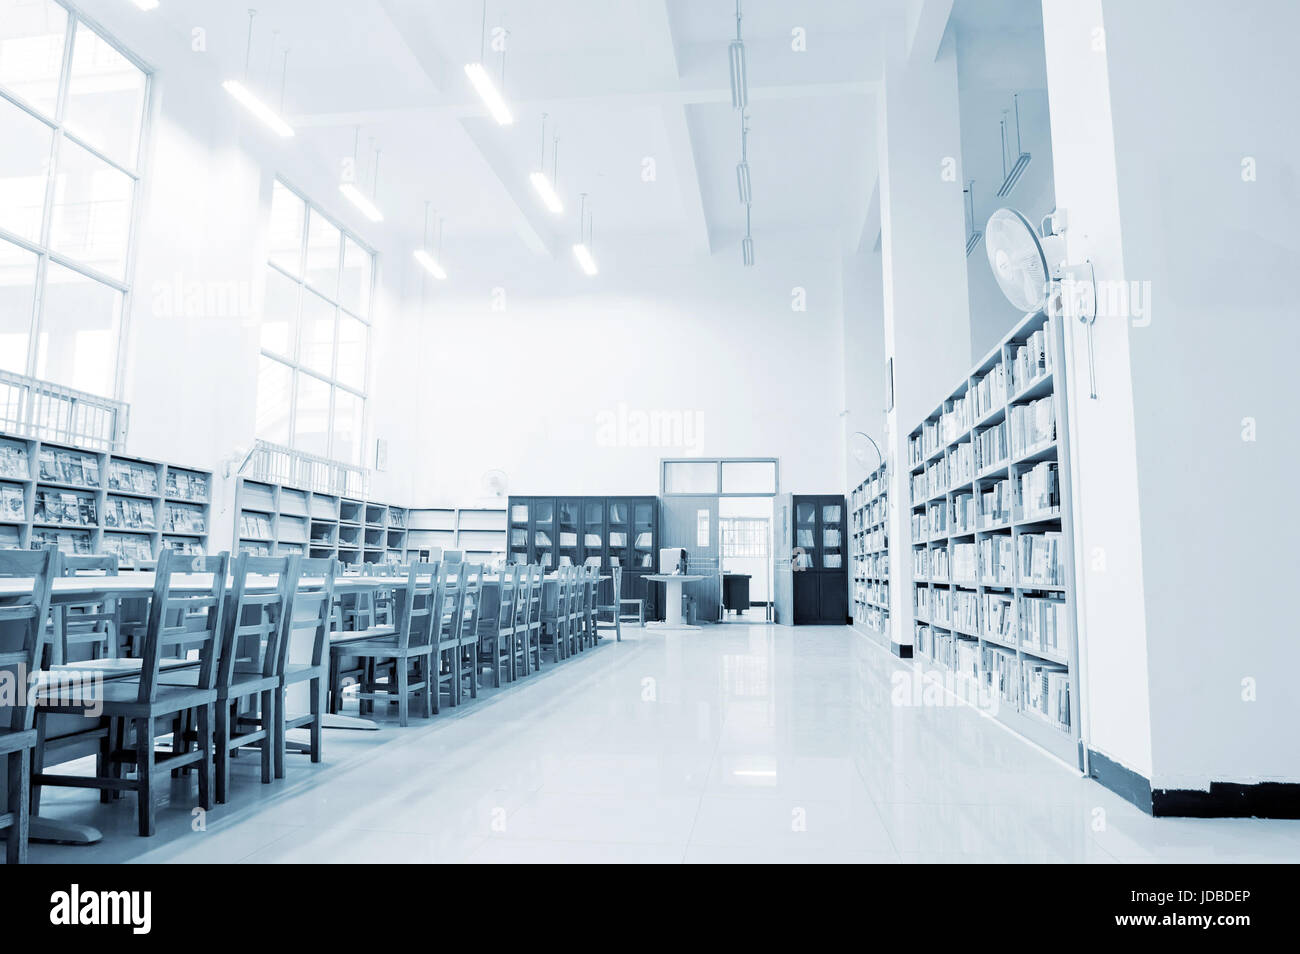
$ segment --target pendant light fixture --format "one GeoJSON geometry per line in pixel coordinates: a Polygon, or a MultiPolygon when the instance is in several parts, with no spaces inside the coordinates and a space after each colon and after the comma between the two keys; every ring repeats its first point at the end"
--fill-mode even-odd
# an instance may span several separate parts
{"type": "Polygon", "coordinates": [[[973,193],[973,185],[975,180],[971,179],[965,192],[967,201],[966,210],[968,217],[966,251],[968,257],[978,245],[983,235],[982,231],[975,228],[975,217],[973,193]]]}
{"type": "MultiPolygon", "coordinates": [[[[249,9],[249,19],[244,70],[242,80],[229,79],[223,82],[222,87],[250,113],[266,126],[284,138],[293,137],[294,131],[281,115],[250,90],[248,76],[252,44],[253,22],[256,15],[256,9],[249,9]]],[[[281,99],[280,109],[283,110],[283,78],[282,76],[281,99]]]]}
{"type": "Polygon", "coordinates": [[[745,267],[752,267],[755,263],[754,246],[751,231],[751,209],[750,205],[746,204],[746,232],[745,236],[742,240],[742,260],[745,267]]]}
{"type": "Polygon", "coordinates": [[[359,142],[359,128],[357,126],[354,134],[353,178],[340,184],[340,192],[373,223],[383,221],[383,215],[376,204],[378,167],[380,150],[376,149],[372,172],[371,193],[368,197],[356,183],[357,157],[357,150],[359,142]]]}
{"type": "Polygon", "coordinates": [[[591,248],[591,234],[590,215],[587,211],[586,205],[587,193],[582,193],[580,209],[580,241],[573,246],[574,255],[583,271],[588,276],[595,276],[598,272],[598,268],[593,256],[591,248]]]}
{"type": "Polygon", "coordinates": [[[438,231],[437,258],[428,249],[430,238],[430,202],[426,201],[424,233],[423,246],[414,252],[414,259],[439,281],[447,279],[447,273],[440,263],[442,252],[442,220],[438,219],[438,231]]]}
{"type": "Polygon", "coordinates": [[[750,169],[747,159],[747,137],[748,129],[747,114],[742,112],[741,117],[742,139],[742,153],[741,160],[736,166],[739,197],[741,203],[748,206],[752,201],[752,193],[750,173],[750,169]]]}
{"type": "Polygon", "coordinates": [[[542,113],[542,147],[538,171],[531,173],[529,178],[534,189],[538,194],[549,211],[555,214],[563,213],[563,206],[556,190],[558,167],[558,137],[554,138],[553,155],[553,171],[552,178],[548,180],[544,171],[546,152],[546,138],[545,134],[547,114],[542,113]]]}
{"type": "Polygon", "coordinates": [[[746,55],[741,33],[741,11],[740,0],[736,1],[736,38],[729,44],[729,69],[732,105],[734,109],[743,111],[748,106],[746,55]]]}
{"type": "MultiPolygon", "coordinates": [[[[513,121],[513,117],[502,95],[492,80],[486,66],[486,0],[483,0],[479,60],[465,65],[465,72],[475,90],[483,101],[493,118],[501,125],[510,125],[513,121]]],[[[501,53],[501,85],[504,90],[504,69],[505,49],[501,53]]]]}
{"type": "Polygon", "coordinates": [[[997,197],[1005,197],[1011,194],[1030,162],[1032,156],[1022,149],[1019,111],[1018,106],[1018,94],[1014,94],[1013,99],[1015,115],[1016,154],[1013,160],[1009,153],[1009,135],[1005,110],[1001,122],[1002,161],[1003,166],[1004,180],[997,192],[997,197]]]}

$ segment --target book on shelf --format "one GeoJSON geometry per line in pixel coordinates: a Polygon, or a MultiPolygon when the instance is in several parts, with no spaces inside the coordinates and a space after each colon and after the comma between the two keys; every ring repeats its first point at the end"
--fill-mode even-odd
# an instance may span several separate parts
{"type": "Polygon", "coordinates": [[[102,549],[107,553],[117,555],[121,564],[136,564],[154,559],[150,537],[145,536],[128,534],[114,534],[103,536],[102,549]]]}
{"type": "Polygon", "coordinates": [[[559,536],[560,542],[560,547],[565,548],[575,548],[577,545],[577,534],[573,532],[561,531],[559,536]]]}
{"type": "Polygon", "coordinates": [[[1020,583],[1026,585],[1058,586],[1063,584],[1062,535],[1059,531],[1046,533],[1021,534],[1018,538],[1018,564],[1020,583]]]}
{"type": "Polygon", "coordinates": [[[98,458],[92,455],[48,447],[42,447],[38,460],[40,480],[64,483],[89,487],[97,487],[100,479],[98,458]]]}
{"type": "Polygon", "coordinates": [[[1033,652],[1042,653],[1057,657],[1065,657],[1067,653],[1066,645],[1067,633],[1065,623],[1065,601],[1063,596],[1033,597],[1022,596],[1019,601],[1019,613],[1021,645],[1033,652]]]}
{"type": "Polygon", "coordinates": [[[1042,398],[1023,404],[1013,405],[1010,410],[1010,432],[1012,453],[1018,455],[1056,438],[1055,394],[1051,394],[1042,398]]]}
{"type": "Polygon", "coordinates": [[[1003,406],[1006,402],[1007,396],[1006,377],[1004,365],[1000,361],[975,383],[972,393],[972,414],[975,419],[981,419],[995,409],[1003,406]]]}
{"type": "Polygon", "coordinates": [[[1070,728],[1070,681],[1067,669],[1059,664],[1026,659],[1022,661],[1025,688],[1024,710],[1043,719],[1059,730],[1068,732],[1070,728]]]}
{"type": "Polygon", "coordinates": [[[49,546],[53,546],[63,553],[71,555],[86,555],[92,553],[92,543],[90,535],[85,532],[73,532],[61,530],[37,529],[32,530],[30,549],[39,549],[49,546]]]}
{"type": "Polygon", "coordinates": [[[166,490],[167,496],[202,502],[207,502],[208,496],[208,479],[206,475],[199,473],[168,468],[166,482],[166,490]]]}
{"type": "Polygon", "coordinates": [[[157,471],[154,466],[136,462],[111,459],[108,466],[108,489],[145,494],[156,494],[158,489],[157,471]]]}
{"type": "Polygon", "coordinates": [[[1012,539],[1009,535],[1004,534],[977,540],[980,554],[980,576],[982,583],[1009,586],[1014,583],[1012,539]]]}
{"type": "Polygon", "coordinates": [[[1052,516],[1059,512],[1060,504],[1060,495],[1058,467],[1056,461],[1042,461],[1020,475],[1020,495],[1021,517],[1026,520],[1046,516],[1052,516]]]}
{"type": "Polygon", "coordinates": [[[0,476],[12,478],[25,479],[30,479],[30,462],[26,444],[14,441],[0,440],[0,476]]]}
{"type": "Polygon", "coordinates": [[[976,469],[981,472],[1006,462],[1009,455],[1007,421],[1002,421],[975,434],[976,469]]]}
{"type": "Polygon", "coordinates": [[[981,484],[980,497],[979,526],[985,529],[1009,523],[1011,519],[1010,483],[1005,478],[990,485],[981,484]]]}
{"type": "Polygon", "coordinates": [[[1046,327],[1032,333],[1024,343],[1012,346],[1012,374],[1013,390],[1018,392],[1051,370],[1051,358],[1046,327]]]}
{"type": "Polygon", "coordinates": [[[62,524],[93,527],[97,524],[96,503],[94,498],[72,492],[47,490],[38,488],[35,494],[33,521],[37,523],[62,524]]]}
{"type": "Polygon", "coordinates": [[[997,593],[985,593],[982,597],[983,634],[992,639],[1007,643],[1015,642],[1015,617],[1012,611],[1012,600],[1009,595],[997,593]]]}
{"type": "Polygon", "coordinates": [[[962,533],[975,530],[976,524],[976,517],[975,498],[973,493],[963,492],[954,495],[951,504],[951,525],[953,533],[962,533]]]}
{"type": "Polygon", "coordinates": [[[0,520],[8,520],[18,522],[25,521],[25,496],[23,487],[16,485],[0,485],[0,520]]]}
{"type": "Polygon", "coordinates": [[[133,498],[109,497],[106,502],[104,524],[106,528],[140,530],[155,530],[155,514],[152,502],[133,498]]]}
{"type": "Polygon", "coordinates": [[[977,548],[975,543],[955,543],[952,547],[952,578],[954,582],[974,585],[978,581],[977,570],[977,548]]]}
{"type": "Polygon", "coordinates": [[[207,532],[206,517],[202,509],[167,503],[164,514],[164,530],[172,532],[191,533],[201,534],[207,532]]]}
{"type": "Polygon", "coordinates": [[[256,512],[244,512],[240,518],[240,536],[264,539],[269,539],[271,535],[271,522],[267,516],[256,512]]]}

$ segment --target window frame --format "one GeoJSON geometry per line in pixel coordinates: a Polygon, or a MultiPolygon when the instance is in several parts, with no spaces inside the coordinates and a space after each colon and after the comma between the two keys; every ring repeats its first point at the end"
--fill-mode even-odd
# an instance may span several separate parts
{"type": "Polygon", "coordinates": [[[0,98],[52,131],[40,232],[35,242],[11,232],[0,225],[0,239],[37,256],[37,265],[31,315],[29,319],[25,376],[36,377],[40,334],[43,323],[49,261],[117,291],[122,297],[113,360],[110,393],[104,396],[118,401],[122,398],[133,295],[138,237],[145,195],[143,185],[149,171],[155,101],[155,70],[96,21],[61,0],[50,0],[65,10],[66,18],[57,93],[53,115],[47,117],[35,106],[0,84],[0,98]],[[115,278],[53,249],[50,244],[60,156],[65,138],[129,179],[131,207],[128,222],[122,279],[115,278]],[[65,126],[75,52],[77,25],[83,25],[137,69],[145,77],[135,168],[127,168],[65,126]]]}
{"type": "Polygon", "coordinates": [[[270,194],[265,206],[269,218],[277,184],[303,203],[304,213],[299,244],[300,275],[295,275],[271,258],[271,251],[267,249],[263,264],[297,287],[296,306],[291,355],[279,354],[262,346],[259,337],[258,356],[286,367],[290,370],[287,447],[298,450],[298,375],[305,375],[325,384],[329,389],[325,442],[326,452],[320,456],[353,466],[366,466],[365,453],[370,411],[369,403],[374,322],[373,311],[378,268],[378,254],[373,248],[284,177],[278,174],[271,176],[270,194]],[[304,296],[308,294],[315,295],[332,306],[334,313],[330,370],[328,376],[302,361],[302,344],[305,327],[302,317],[304,296]],[[308,279],[307,255],[313,216],[319,216],[339,231],[338,282],[333,298],[308,279]],[[339,351],[342,314],[354,318],[365,328],[365,355],[360,388],[339,378],[339,351]],[[370,260],[368,286],[365,290],[366,315],[359,314],[343,304],[341,295],[348,240],[357,246],[370,260]],[[337,435],[336,398],[339,389],[360,400],[361,410],[356,460],[345,460],[336,454],[335,441],[337,435]]]}
{"type": "Polygon", "coordinates": [[[660,460],[660,496],[671,497],[709,496],[724,497],[774,497],[780,495],[780,473],[779,458],[771,457],[740,457],[706,458],[665,458],[660,460]],[[727,492],[723,483],[723,465],[732,463],[756,463],[771,464],[773,468],[773,490],[769,492],[727,492]],[[709,464],[715,467],[715,490],[695,493],[671,492],[668,488],[668,471],[670,466],[676,464],[709,464]]]}

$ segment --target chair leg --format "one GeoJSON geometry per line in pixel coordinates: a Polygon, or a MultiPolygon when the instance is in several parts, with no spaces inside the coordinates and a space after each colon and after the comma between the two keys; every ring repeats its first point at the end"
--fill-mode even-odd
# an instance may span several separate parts
{"type": "Polygon", "coordinates": [[[199,804],[202,809],[209,811],[214,808],[213,794],[214,780],[213,754],[212,750],[213,738],[213,706],[210,704],[199,707],[197,711],[197,747],[202,756],[197,764],[199,804]]]}
{"type": "Polygon", "coordinates": [[[153,796],[155,724],[153,718],[136,719],[136,748],[138,812],[139,834],[143,837],[152,837],[155,833],[155,813],[153,796]]]}
{"type": "Polygon", "coordinates": [[[272,695],[275,710],[272,715],[272,725],[274,729],[273,760],[274,778],[279,779],[285,778],[286,742],[286,688],[282,683],[272,695]]]}
{"type": "Polygon", "coordinates": [[[260,695],[260,717],[263,736],[259,746],[261,758],[261,779],[263,784],[268,784],[272,781],[273,773],[273,756],[272,752],[277,734],[274,728],[274,715],[275,705],[273,701],[273,691],[263,691],[260,695]]]}
{"type": "Polygon", "coordinates": [[[409,672],[407,659],[398,660],[398,664],[396,668],[399,717],[399,725],[406,728],[409,724],[409,672]]]}
{"type": "Polygon", "coordinates": [[[339,657],[331,652],[329,667],[329,712],[336,715],[340,710],[342,689],[341,685],[339,657]]]}
{"type": "Polygon", "coordinates": [[[13,814],[13,821],[6,833],[6,864],[26,864],[29,839],[30,770],[31,766],[29,753],[20,750],[9,754],[7,761],[7,811],[13,814]]]}
{"type": "Polygon", "coordinates": [[[30,763],[29,767],[30,777],[29,783],[30,787],[29,801],[31,813],[35,815],[39,813],[42,786],[36,781],[36,777],[44,771],[44,762],[46,731],[46,711],[38,707],[36,712],[35,725],[37,732],[36,742],[30,754],[30,763]]]}
{"type": "Polygon", "coordinates": [[[310,759],[312,763],[319,764],[323,758],[322,741],[323,715],[322,715],[325,687],[323,680],[318,677],[310,680],[311,707],[310,705],[311,720],[309,724],[310,746],[310,759]]]}
{"type": "Polygon", "coordinates": [[[216,723],[214,736],[215,758],[215,799],[218,804],[223,804],[227,801],[230,775],[229,759],[230,755],[229,746],[231,734],[230,724],[231,708],[227,701],[219,700],[215,708],[216,723]]]}

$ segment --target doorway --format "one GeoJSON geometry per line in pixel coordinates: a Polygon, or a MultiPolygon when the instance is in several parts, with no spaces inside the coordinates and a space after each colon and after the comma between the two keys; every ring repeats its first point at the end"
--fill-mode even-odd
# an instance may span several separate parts
{"type": "Polygon", "coordinates": [[[772,622],[773,600],[773,497],[723,497],[719,499],[719,534],[721,571],[723,580],[723,599],[722,622],[772,622]]]}

